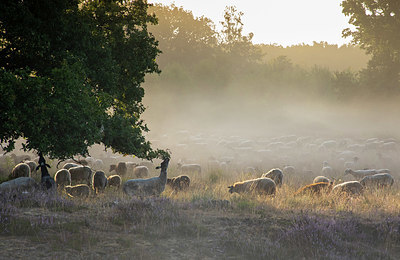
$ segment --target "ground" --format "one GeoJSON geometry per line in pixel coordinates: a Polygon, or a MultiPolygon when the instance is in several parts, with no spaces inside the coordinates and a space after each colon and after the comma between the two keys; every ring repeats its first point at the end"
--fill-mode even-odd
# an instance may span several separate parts
{"type": "MultiPolygon", "coordinates": [[[[185,199],[185,195],[174,194],[167,190],[161,198],[127,198],[116,192],[107,192],[96,197],[81,199],[67,197],[63,195],[51,198],[35,194],[2,195],[0,252],[2,259],[28,258],[37,259],[212,259],[279,259],[296,258],[313,259],[317,258],[332,259],[400,259],[400,218],[398,214],[379,209],[379,205],[367,212],[359,210],[367,203],[372,203],[368,196],[352,198],[314,198],[312,202],[308,197],[288,198],[282,193],[268,198],[237,195],[227,198],[217,199],[204,196],[192,196],[190,200],[185,199]],[[286,202],[278,201],[279,196],[285,196],[286,202]]],[[[387,196],[386,200],[391,200],[392,193],[383,195],[379,192],[372,195],[387,196]]]]}

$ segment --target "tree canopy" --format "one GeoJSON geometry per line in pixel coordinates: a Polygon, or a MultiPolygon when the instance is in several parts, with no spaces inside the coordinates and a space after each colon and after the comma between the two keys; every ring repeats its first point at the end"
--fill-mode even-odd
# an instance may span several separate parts
{"type": "Polygon", "coordinates": [[[143,134],[149,130],[139,115],[145,110],[142,101],[144,91],[141,86],[146,73],[160,73],[155,57],[160,53],[157,41],[147,29],[147,24],[157,24],[156,16],[147,14],[149,4],[144,0],[127,1],[117,0],[91,1],[69,0],[26,0],[22,1],[4,0],[0,6],[0,123],[0,140],[6,151],[12,150],[16,139],[23,137],[26,141],[22,148],[26,150],[37,150],[52,157],[65,158],[78,154],[87,155],[89,146],[102,142],[106,147],[125,154],[132,154],[142,158],[152,159],[165,152],[158,150],[153,150],[143,134]]]}
{"type": "Polygon", "coordinates": [[[367,70],[362,73],[366,83],[371,85],[375,85],[381,90],[387,89],[391,94],[395,91],[399,92],[400,82],[400,22],[399,18],[400,12],[400,2],[396,0],[375,1],[367,0],[346,0],[342,2],[343,12],[345,15],[350,17],[349,23],[355,26],[354,31],[348,28],[343,31],[343,37],[352,37],[352,42],[359,45],[367,51],[367,53],[372,54],[372,58],[369,62],[367,70]]]}

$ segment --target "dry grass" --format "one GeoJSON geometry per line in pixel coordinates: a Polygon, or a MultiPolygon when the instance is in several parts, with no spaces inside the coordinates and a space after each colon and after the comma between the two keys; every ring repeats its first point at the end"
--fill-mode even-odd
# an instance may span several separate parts
{"type": "MultiPolygon", "coordinates": [[[[293,196],[299,185],[294,184],[295,180],[285,179],[283,185],[273,197],[256,196],[251,194],[229,194],[227,187],[236,181],[259,177],[252,174],[232,171],[213,170],[204,172],[201,176],[191,176],[191,186],[185,191],[177,192],[167,187],[160,198],[127,198],[120,190],[108,189],[102,194],[83,199],[71,199],[61,193],[60,196],[50,198],[45,194],[1,194],[0,199],[0,236],[4,238],[0,240],[0,247],[3,257],[64,258],[71,257],[75,258],[196,259],[255,259],[268,258],[279,259],[294,258],[347,259],[362,258],[373,259],[380,258],[395,259],[400,257],[400,188],[398,184],[387,190],[368,190],[358,197],[323,194],[319,196],[293,196]]],[[[175,176],[179,174],[172,168],[168,175],[175,176]]]]}

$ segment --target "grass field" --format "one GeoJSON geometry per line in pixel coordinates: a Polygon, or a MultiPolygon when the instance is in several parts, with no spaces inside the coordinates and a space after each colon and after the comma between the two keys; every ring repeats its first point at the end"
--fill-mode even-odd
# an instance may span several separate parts
{"type": "MultiPolygon", "coordinates": [[[[62,193],[55,197],[39,193],[4,193],[0,195],[0,242],[1,258],[6,259],[22,258],[77,259],[266,259],[400,259],[400,188],[397,182],[392,188],[385,190],[370,190],[359,196],[353,197],[325,194],[318,196],[293,196],[297,188],[289,176],[273,198],[248,194],[242,195],[228,193],[227,186],[238,180],[250,178],[254,175],[217,170],[205,172],[200,176],[192,176],[192,182],[188,190],[181,192],[174,192],[168,186],[160,198],[129,198],[123,195],[121,191],[108,189],[102,194],[83,199],[71,198],[62,193]]],[[[178,174],[172,167],[169,175],[174,176],[178,174]]]]}

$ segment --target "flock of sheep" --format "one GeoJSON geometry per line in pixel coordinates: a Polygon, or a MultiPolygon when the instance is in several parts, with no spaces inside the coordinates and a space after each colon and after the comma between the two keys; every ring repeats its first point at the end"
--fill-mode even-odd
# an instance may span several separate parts
{"type": "MultiPolygon", "coordinates": [[[[166,184],[176,191],[187,189],[190,185],[190,176],[196,178],[212,171],[237,172],[246,173],[247,178],[228,187],[229,193],[252,193],[273,195],[283,183],[298,186],[297,195],[305,194],[336,193],[359,194],[367,188],[383,188],[392,186],[394,182],[393,172],[398,170],[398,141],[392,138],[384,139],[375,138],[363,139],[340,138],[336,139],[326,139],[291,135],[271,138],[245,139],[235,136],[222,138],[217,136],[195,135],[182,131],[175,134],[170,143],[162,144],[171,147],[177,162],[174,166],[181,175],[173,178],[166,178],[169,159],[165,159],[158,168],[161,169],[159,176],[149,178],[151,170],[155,168],[154,163],[147,161],[128,161],[124,158],[113,154],[99,154],[96,159],[92,157],[67,161],[54,174],[54,182],[57,189],[65,191],[69,196],[88,196],[92,193],[97,194],[104,191],[108,187],[117,189],[122,188],[123,193],[130,196],[158,196],[164,191],[166,184]]],[[[10,161],[16,164],[9,175],[9,180],[0,184],[0,191],[18,188],[38,187],[38,183],[33,178],[40,168],[42,173],[42,185],[45,180],[50,188],[52,177],[46,173],[48,168],[40,161],[40,157],[32,159],[29,155],[6,154],[0,157],[0,167],[10,161]]],[[[239,179],[238,175],[232,174],[232,179],[239,179]]]]}

